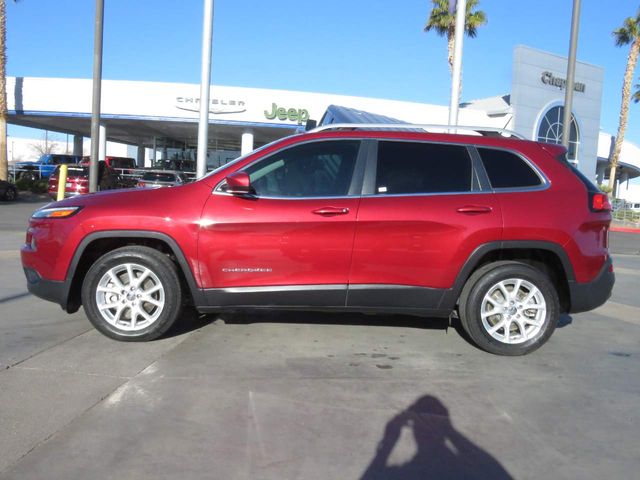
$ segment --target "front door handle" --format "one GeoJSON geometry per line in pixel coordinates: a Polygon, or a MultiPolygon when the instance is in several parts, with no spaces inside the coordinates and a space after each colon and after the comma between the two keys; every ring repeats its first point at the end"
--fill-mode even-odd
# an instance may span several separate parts
{"type": "Polygon", "coordinates": [[[349,213],[349,209],[340,207],[323,207],[312,211],[313,214],[324,216],[329,216],[344,215],[349,213]]]}
{"type": "Polygon", "coordinates": [[[483,214],[492,212],[492,207],[488,206],[480,205],[465,205],[467,206],[459,207],[457,210],[458,213],[475,215],[476,214],[483,214]]]}

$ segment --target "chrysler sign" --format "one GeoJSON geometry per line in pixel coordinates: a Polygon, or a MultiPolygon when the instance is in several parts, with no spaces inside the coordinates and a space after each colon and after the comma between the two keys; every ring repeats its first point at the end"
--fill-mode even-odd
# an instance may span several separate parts
{"type": "MultiPolygon", "coordinates": [[[[242,100],[219,98],[212,98],[210,101],[209,113],[216,114],[222,114],[241,113],[246,111],[245,102],[242,100]]],[[[176,98],[176,107],[182,110],[198,112],[200,100],[198,97],[184,97],[180,96],[176,98]]]]}

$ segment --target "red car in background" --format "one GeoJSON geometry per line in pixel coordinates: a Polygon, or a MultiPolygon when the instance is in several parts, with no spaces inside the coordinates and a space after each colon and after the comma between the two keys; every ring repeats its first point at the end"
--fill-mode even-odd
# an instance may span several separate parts
{"type": "MultiPolygon", "coordinates": [[[[65,190],[65,198],[72,197],[89,193],[89,163],[84,161],[79,165],[70,165],[68,166],[65,190]]],[[[99,190],[109,190],[123,187],[120,177],[117,171],[110,167],[106,161],[99,162],[98,183],[99,190]]],[[[50,177],[48,185],[48,193],[51,198],[56,199],[58,191],[59,165],[50,177]]]]}
{"type": "MultiPolygon", "coordinates": [[[[89,168],[86,166],[68,166],[65,190],[65,198],[81,195],[89,193],[89,168]]],[[[59,167],[57,167],[54,172],[49,178],[48,189],[48,193],[51,198],[55,200],[57,197],[58,189],[59,167]]]]}

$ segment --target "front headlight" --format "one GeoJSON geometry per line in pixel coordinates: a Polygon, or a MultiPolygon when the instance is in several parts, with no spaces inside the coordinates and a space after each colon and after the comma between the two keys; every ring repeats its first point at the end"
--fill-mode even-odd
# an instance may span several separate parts
{"type": "Polygon", "coordinates": [[[67,218],[77,213],[82,207],[78,206],[72,207],[65,207],[43,208],[36,211],[32,214],[32,218],[40,219],[45,218],[67,218]]]}

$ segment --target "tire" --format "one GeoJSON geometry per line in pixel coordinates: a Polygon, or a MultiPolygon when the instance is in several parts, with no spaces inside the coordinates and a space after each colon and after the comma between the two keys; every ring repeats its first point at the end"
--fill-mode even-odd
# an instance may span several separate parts
{"type": "Polygon", "coordinates": [[[122,341],[147,341],[156,339],[168,331],[180,316],[182,305],[182,287],[177,267],[166,255],[152,248],[141,246],[129,246],[114,250],[102,256],[91,266],[84,279],[81,293],[83,306],[87,316],[96,329],[110,338],[122,341]],[[131,275],[135,278],[134,285],[130,281],[131,275]]]}
{"type": "Polygon", "coordinates": [[[4,199],[7,201],[15,201],[17,197],[17,190],[13,188],[7,188],[4,195],[4,199]]]}
{"type": "Polygon", "coordinates": [[[512,356],[522,355],[532,352],[544,344],[555,330],[560,314],[559,297],[554,285],[546,274],[527,264],[510,261],[503,261],[487,265],[474,272],[466,283],[459,300],[459,312],[462,326],[471,339],[479,348],[494,354],[512,356]]]}

